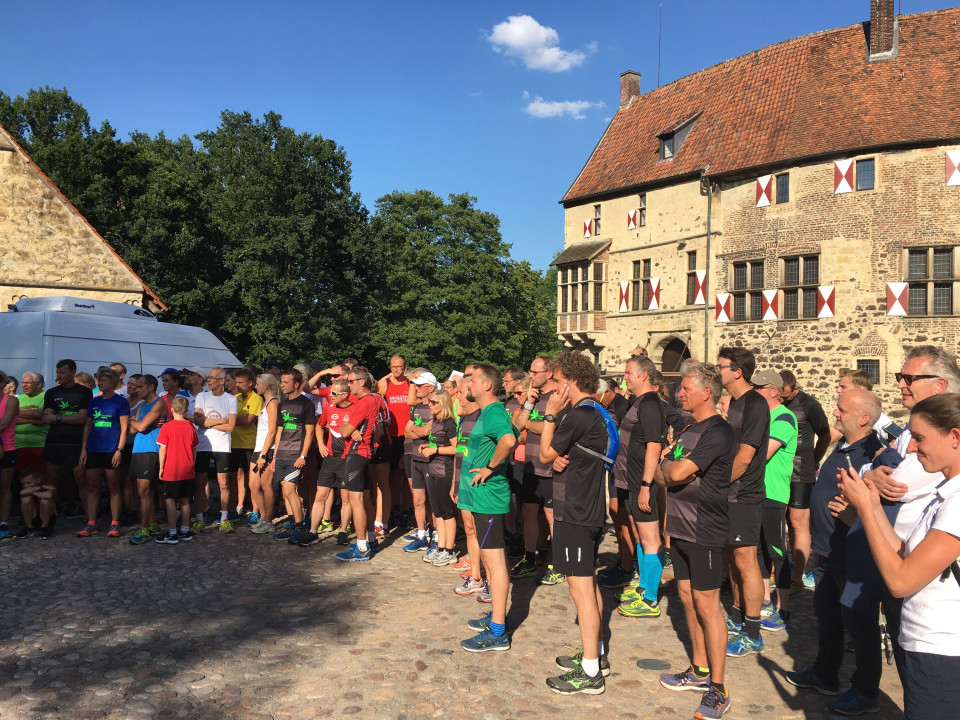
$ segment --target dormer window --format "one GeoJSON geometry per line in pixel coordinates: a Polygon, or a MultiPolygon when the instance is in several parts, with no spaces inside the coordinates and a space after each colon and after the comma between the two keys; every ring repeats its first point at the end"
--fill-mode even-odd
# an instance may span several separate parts
{"type": "Polygon", "coordinates": [[[661,161],[665,161],[672,160],[679,151],[683,143],[695,124],[701,113],[699,112],[668,130],[658,134],[659,144],[659,156],[661,161]]]}

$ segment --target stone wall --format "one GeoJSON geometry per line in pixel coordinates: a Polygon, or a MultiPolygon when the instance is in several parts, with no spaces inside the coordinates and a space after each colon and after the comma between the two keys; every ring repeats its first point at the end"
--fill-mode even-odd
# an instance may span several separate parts
{"type": "Polygon", "coordinates": [[[92,228],[12,144],[0,129],[0,237],[3,241],[0,251],[0,310],[24,296],[69,295],[143,305],[145,291],[141,282],[92,228]]]}

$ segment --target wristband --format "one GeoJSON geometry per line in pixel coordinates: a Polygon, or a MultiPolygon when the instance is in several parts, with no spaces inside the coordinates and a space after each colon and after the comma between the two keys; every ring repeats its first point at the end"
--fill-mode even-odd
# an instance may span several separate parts
{"type": "Polygon", "coordinates": [[[485,466],[485,470],[486,469],[492,472],[496,472],[496,467],[491,467],[490,463],[485,466]]]}
{"type": "Polygon", "coordinates": [[[543,421],[549,423],[555,423],[556,419],[555,415],[551,414],[548,414],[544,416],[543,421]]]}
{"type": "Polygon", "coordinates": [[[524,404],[523,409],[528,410],[528,411],[533,409],[534,408],[534,404],[529,402],[524,404]]]}
{"type": "Polygon", "coordinates": [[[300,459],[304,459],[305,460],[307,459],[306,456],[300,455],[300,459]]]}
{"type": "Polygon", "coordinates": [[[640,485],[645,488],[648,488],[652,487],[653,483],[651,482],[647,482],[640,480],[640,485]]]}

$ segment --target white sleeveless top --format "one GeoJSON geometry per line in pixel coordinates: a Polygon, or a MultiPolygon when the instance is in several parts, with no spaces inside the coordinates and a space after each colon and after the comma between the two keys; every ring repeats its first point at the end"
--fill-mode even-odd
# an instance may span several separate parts
{"type": "Polygon", "coordinates": [[[260,453],[264,446],[269,428],[269,421],[267,412],[267,408],[271,402],[278,401],[278,398],[274,397],[263,406],[258,416],[257,429],[254,452],[260,453]]]}

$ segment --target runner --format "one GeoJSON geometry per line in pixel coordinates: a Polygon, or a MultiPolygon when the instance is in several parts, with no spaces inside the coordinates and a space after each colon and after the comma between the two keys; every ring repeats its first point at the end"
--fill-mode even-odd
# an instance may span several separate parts
{"type": "Polygon", "coordinates": [[[455,508],[451,495],[452,485],[453,459],[457,452],[457,427],[453,415],[453,404],[447,390],[436,390],[426,399],[432,416],[431,428],[426,443],[420,445],[419,452],[428,459],[426,485],[438,538],[438,550],[430,560],[435,567],[453,564],[458,559],[455,550],[456,529],[455,508]]]}
{"type": "Polygon", "coordinates": [[[263,399],[263,406],[258,414],[257,433],[249,471],[251,496],[255,506],[260,509],[260,520],[250,528],[252,533],[265,534],[273,532],[275,528],[273,523],[275,504],[272,463],[274,443],[277,429],[279,397],[279,384],[274,374],[264,373],[257,377],[256,391],[263,399]]]}
{"type": "Polygon", "coordinates": [[[453,489],[452,494],[461,518],[466,539],[467,554],[459,563],[455,563],[453,567],[461,572],[463,583],[454,588],[457,595],[466,596],[476,593],[482,601],[491,602],[489,585],[483,578],[479,542],[469,500],[470,492],[460,493],[460,480],[464,463],[470,462],[468,455],[469,440],[480,414],[480,408],[474,399],[468,399],[468,384],[472,375],[474,365],[468,365],[465,370],[459,393],[458,411],[462,413],[458,427],[458,437],[457,454],[454,459],[453,489]]]}
{"type": "Polygon", "coordinates": [[[5,390],[11,379],[0,370],[0,385],[4,386],[4,391],[0,397],[0,539],[9,538],[12,534],[9,528],[8,523],[12,502],[12,483],[17,461],[16,433],[17,421],[19,414],[19,402],[14,390],[9,393],[5,390]]]}
{"type": "MultiPolygon", "coordinates": [[[[249,486],[249,471],[256,442],[259,414],[264,402],[260,395],[254,391],[256,380],[254,374],[242,368],[235,371],[235,376],[237,407],[237,420],[232,432],[231,445],[230,485],[234,482],[233,473],[236,472],[236,515],[242,517],[245,513],[245,503],[249,486]]],[[[260,518],[260,508],[253,503],[250,526],[256,524],[260,518]]]]}
{"type": "Polygon", "coordinates": [[[273,445],[275,454],[269,467],[279,481],[286,510],[292,517],[290,525],[273,536],[275,540],[287,540],[294,536],[299,543],[303,530],[303,505],[297,489],[302,470],[306,463],[306,456],[315,431],[315,409],[313,403],[300,391],[304,380],[302,373],[295,368],[281,373],[280,388],[285,397],[280,403],[278,409],[278,423],[273,445]]]}
{"type": "Polygon", "coordinates": [[[139,501],[139,511],[141,527],[130,537],[130,544],[144,544],[153,536],[160,534],[159,525],[156,520],[156,505],[153,485],[159,482],[159,458],[156,440],[161,426],[168,419],[166,404],[156,394],[158,382],[156,377],[148,374],[140,376],[137,381],[138,391],[142,404],[131,410],[129,425],[135,433],[130,466],[130,479],[135,482],[139,501]]]}
{"type": "Polygon", "coordinates": [[[49,428],[43,421],[44,391],[44,377],[38,372],[28,371],[22,375],[21,384],[22,393],[18,395],[19,409],[15,433],[16,445],[18,450],[16,471],[19,474],[29,468],[37,470],[41,475],[46,476],[46,465],[42,457],[43,449],[49,428]]]}
{"type": "Polygon", "coordinates": [[[416,526],[416,534],[403,549],[407,552],[417,552],[424,549],[434,551],[436,546],[431,544],[427,524],[427,499],[425,479],[427,460],[419,451],[419,446],[429,433],[432,419],[427,399],[437,386],[437,380],[433,374],[423,369],[417,369],[411,375],[412,392],[418,402],[412,409],[404,431],[406,442],[404,458],[411,489],[416,526]]]}
{"type": "Polygon", "coordinates": [[[386,400],[391,416],[389,428],[391,455],[390,465],[391,471],[389,488],[390,496],[378,496],[378,519],[382,526],[388,529],[395,524],[389,520],[394,501],[401,513],[403,502],[403,490],[406,486],[403,464],[404,452],[404,429],[407,421],[410,417],[410,407],[408,403],[410,384],[405,375],[407,367],[405,358],[401,355],[396,354],[390,358],[390,373],[378,382],[378,392],[386,400]]]}
{"type": "Polygon", "coordinates": [[[212,461],[215,469],[220,493],[220,517],[212,523],[223,533],[234,533],[233,523],[229,520],[230,496],[229,472],[231,463],[231,438],[237,419],[237,398],[225,390],[226,372],[221,368],[212,368],[206,378],[209,390],[202,392],[196,397],[193,417],[199,440],[196,455],[197,518],[207,508],[208,472],[212,461]]]}

